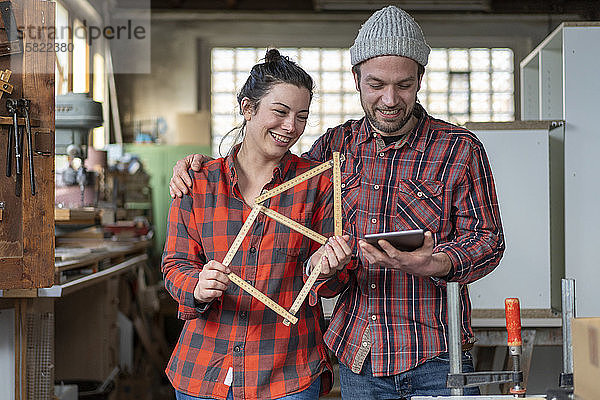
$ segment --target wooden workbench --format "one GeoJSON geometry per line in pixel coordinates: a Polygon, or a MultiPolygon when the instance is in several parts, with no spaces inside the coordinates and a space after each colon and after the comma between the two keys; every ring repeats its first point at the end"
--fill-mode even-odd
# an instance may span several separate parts
{"type": "MultiPolygon", "coordinates": [[[[84,380],[103,381],[119,363],[119,342],[117,320],[120,299],[119,286],[125,273],[135,271],[149,259],[146,253],[152,242],[144,240],[126,243],[107,243],[106,251],[93,253],[80,259],[55,262],[56,280],[61,272],[78,268],[95,271],[63,282],[56,281],[50,288],[0,290],[0,333],[14,332],[14,344],[12,354],[6,350],[0,353],[0,372],[13,367],[15,400],[25,400],[28,393],[34,393],[33,398],[52,398],[55,380],[84,380]],[[13,326],[6,325],[9,315],[13,317],[13,326]]],[[[4,391],[11,389],[0,389],[0,398],[4,398],[4,391]]]]}

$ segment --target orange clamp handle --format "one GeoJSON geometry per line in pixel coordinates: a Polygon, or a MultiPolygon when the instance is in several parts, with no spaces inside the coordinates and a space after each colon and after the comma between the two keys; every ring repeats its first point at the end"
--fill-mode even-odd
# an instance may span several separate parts
{"type": "Polygon", "coordinates": [[[520,307],[518,298],[506,298],[505,301],[505,307],[506,327],[508,335],[508,339],[507,342],[508,346],[522,346],[521,329],[520,307]]]}

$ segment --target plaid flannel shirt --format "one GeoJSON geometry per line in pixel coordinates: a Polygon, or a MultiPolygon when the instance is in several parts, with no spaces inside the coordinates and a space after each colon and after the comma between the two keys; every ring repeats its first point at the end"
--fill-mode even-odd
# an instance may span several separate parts
{"type": "MultiPolygon", "coordinates": [[[[281,317],[232,283],[223,296],[207,304],[197,304],[193,296],[199,272],[208,260],[222,261],[252,209],[241,199],[235,168],[232,155],[206,163],[200,172],[192,172],[193,186],[191,194],[173,200],[168,217],[168,231],[162,265],[166,288],[178,303],[178,316],[186,321],[166,370],[175,389],[194,396],[206,396],[225,399],[230,385],[235,398],[258,399],[277,398],[308,388],[317,376],[322,375],[322,393],[328,392],[332,382],[331,366],[323,339],[324,328],[321,304],[310,306],[305,302],[297,314],[299,321],[296,325],[284,326],[281,317]]],[[[288,310],[303,285],[303,262],[318,248],[319,244],[260,213],[230,265],[230,269],[283,307],[288,310]]],[[[266,206],[329,237],[333,230],[331,174],[325,172],[266,201],[266,206]]],[[[274,172],[273,180],[263,188],[268,190],[319,164],[298,157],[288,152],[274,172]]]]}
{"type": "Polygon", "coordinates": [[[356,238],[372,233],[421,228],[432,232],[434,240],[434,253],[445,252],[453,263],[451,273],[443,279],[418,277],[396,270],[372,265],[358,253],[358,263],[350,266],[346,272],[318,285],[318,294],[328,297],[341,292],[325,337],[326,343],[342,363],[358,373],[370,352],[374,376],[389,376],[408,370],[439,354],[448,350],[448,326],[445,281],[450,280],[462,283],[461,291],[463,343],[474,341],[471,325],[471,309],[467,285],[491,272],[499,262],[504,250],[504,240],[494,183],[488,160],[481,142],[470,131],[430,117],[418,103],[413,111],[419,122],[414,130],[395,143],[388,145],[372,129],[367,120],[349,121],[326,132],[305,156],[318,160],[330,159],[333,151],[341,151],[347,157],[342,166],[342,191],[344,218],[344,231],[356,238]]]}

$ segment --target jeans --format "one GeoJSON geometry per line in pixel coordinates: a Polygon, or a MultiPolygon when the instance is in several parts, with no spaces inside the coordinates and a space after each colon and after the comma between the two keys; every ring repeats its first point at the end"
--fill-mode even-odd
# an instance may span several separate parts
{"type": "MultiPolygon", "coordinates": [[[[313,381],[309,387],[304,390],[300,392],[289,395],[279,398],[281,400],[316,400],[319,398],[321,378],[319,376],[313,381]]],[[[176,390],[176,400],[195,400],[201,399],[203,400],[210,399],[212,398],[197,397],[191,396],[176,390]]],[[[231,389],[228,391],[227,400],[233,400],[233,393],[231,389]]]]}
{"type": "MultiPolygon", "coordinates": [[[[450,368],[448,353],[443,353],[412,369],[396,375],[383,377],[373,377],[372,372],[370,355],[366,359],[360,374],[355,374],[347,367],[340,363],[340,378],[341,392],[343,400],[409,399],[413,396],[450,396],[450,390],[446,386],[446,381],[450,368]]],[[[474,372],[471,354],[469,352],[463,352],[462,360],[463,372],[474,372]]],[[[464,388],[464,395],[480,395],[479,388],[464,388]]]]}

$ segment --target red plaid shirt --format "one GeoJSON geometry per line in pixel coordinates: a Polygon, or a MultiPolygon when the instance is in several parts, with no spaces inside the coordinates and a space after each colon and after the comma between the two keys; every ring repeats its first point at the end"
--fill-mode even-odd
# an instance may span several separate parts
{"type": "MultiPolygon", "coordinates": [[[[324,326],[321,305],[308,306],[306,301],[297,314],[299,321],[296,325],[285,326],[281,317],[235,285],[230,283],[225,295],[211,303],[199,305],[194,301],[193,292],[203,265],[211,259],[222,261],[251,210],[243,201],[237,183],[237,176],[232,155],[206,163],[200,172],[192,173],[193,185],[192,194],[173,200],[168,217],[168,231],[162,265],[166,288],[178,303],[178,316],[186,321],[166,371],[175,389],[191,395],[226,399],[229,388],[226,378],[231,367],[233,380],[231,386],[235,398],[256,399],[273,399],[306,389],[318,376],[322,375],[322,393],[328,392],[332,383],[331,367],[323,339],[324,326]]],[[[230,265],[230,269],[288,310],[303,285],[303,263],[318,248],[319,244],[260,213],[230,265]]],[[[331,174],[324,173],[264,202],[266,206],[328,236],[333,232],[331,174]]],[[[274,172],[272,181],[264,187],[268,190],[319,164],[295,156],[288,152],[274,172]]]]}
{"type": "Polygon", "coordinates": [[[354,268],[320,285],[318,293],[328,297],[342,291],[325,336],[326,343],[342,363],[358,373],[370,351],[374,376],[394,375],[412,368],[448,349],[448,325],[445,281],[449,279],[462,283],[461,290],[463,342],[474,340],[470,323],[471,311],[467,285],[491,272],[499,262],[504,250],[503,232],[491,170],[482,144],[471,132],[431,117],[417,104],[415,114],[419,119],[416,128],[399,141],[386,146],[364,118],[358,121],[351,121],[327,131],[315,144],[308,154],[310,158],[320,160],[330,159],[333,151],[340,151],[347,157],[342,166],[342,191],[345,232],[359,239],[370,233],[422,228],[433,233],[436,252],[446,252],[452,263],[452,271],[446,279],[416,277],[401,271],[371,265],[361,255],[354,268]]]}

